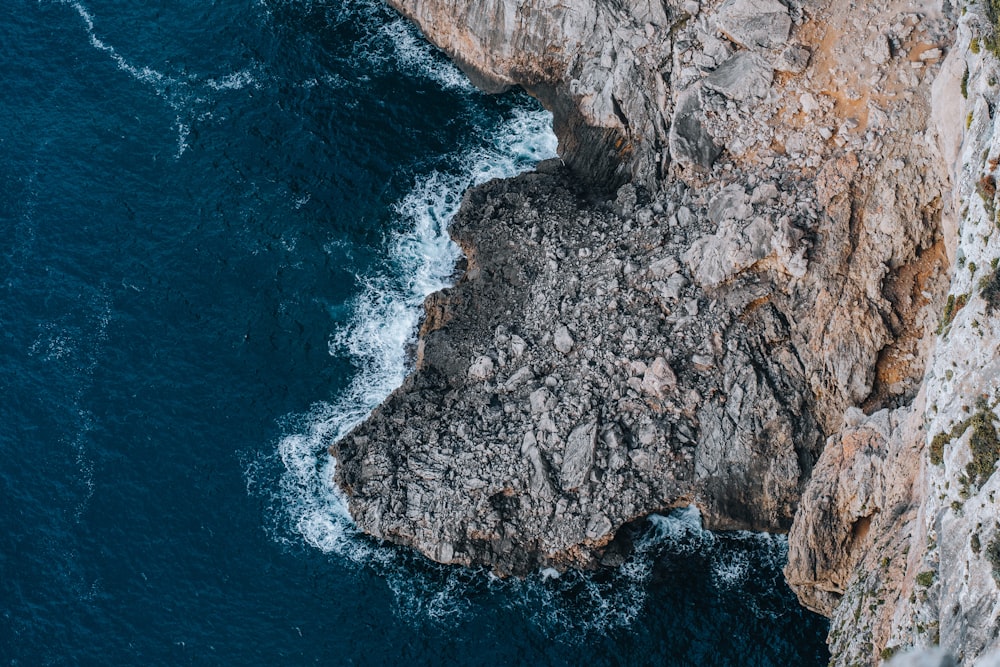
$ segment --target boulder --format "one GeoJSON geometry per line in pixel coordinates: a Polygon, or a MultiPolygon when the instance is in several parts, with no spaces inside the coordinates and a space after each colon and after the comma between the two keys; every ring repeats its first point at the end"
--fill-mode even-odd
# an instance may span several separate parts
{"type": "Polygon", "coordinates": [[[669,134],[669,149],[674,160],[686,166],[704,170],[709,169],[722,152],[721,148],[715,144],[714,140],[705,128],[703,122],[703,111],[699,88],[692,88],[681,94],[674,112],[669,134]]]}
{"type": "Polygon", "coordinates": [[[573,349],[574,341],[566,326],[561,326],[554,332],[553,339],[553,343],[556,349],[563,354],[567,354],[573,349]]]}
{"type": "Polygon", "coordinates": [[[677,379],[667,362],[663,357],[657,357],[651,365],[647,367],[642,380],[641,387],[644,393],[657,398],[661,397],[676,387],[677,383],[677,379]]]}
{"type": "Polygon", "coordinates": [[[777,0],[727,0],[720,9],[717,20],[720,30],[732,41],[747,48],[761,48],[770,49],[780,47],[787,41],[791,26],[791,20],[787,8],[777,0]]]}
{"type": "Polygon", "coordinates": [[[744,101],[754,98],[765,98],[773,80],[773,68],[761,57],[753,53],[743,51],[736,54],[721,65],[704,80],[704,86],[729,98],[736,101],[744,101]]]}
{"type": "Polygon", "coordinates": [[[584,483],[593,464],[598,432],[598,425],[595,420],[587,423],[581,424],[574,428],[567,439],[566,447],[560,472],[560,483],[563,489],[568,491],[579,488],[584,483]]]}

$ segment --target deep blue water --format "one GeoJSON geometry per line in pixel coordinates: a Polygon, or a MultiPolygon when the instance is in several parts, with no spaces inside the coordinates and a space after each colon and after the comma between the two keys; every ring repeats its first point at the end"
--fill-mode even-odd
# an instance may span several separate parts
{"type": "Polygon", "coordinates": [[[691,511],[653,519],[639,538],[637,553],[620,571],[500,582],[479,571],[443,568],[356,535],[334,488],[324,447],[401,380],[421,298],[447,281],[457,255],[443,229],[466,184],[524,169],[555,150],[546,115],[523,96],[483,97],[409,26],[373,1],[239,1],[7,0],[0,19],[0,533],[0,661],[14,665],[77,664],[517,664],[825,665],[825,621],[799,609],[780,576],[786,547],[779,537],[703,533],[691,511]]]}

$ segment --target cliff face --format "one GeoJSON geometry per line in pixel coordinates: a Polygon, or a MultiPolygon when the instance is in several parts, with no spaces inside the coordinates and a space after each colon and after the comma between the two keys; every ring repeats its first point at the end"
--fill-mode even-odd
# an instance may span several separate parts
{"type": "Polygon", "coordinates": [[[555,113],[562,158],[589,184],[611,189],[627,180],[651,184],[661,175],[667,161],[668,122],[665,115],[672,52],[673,28],[686,17],[679,9],[655,0],[612,3],[591,0],[567,3],[557,0],[446,2],[439,0],[400,0],[389,3],[418,24],[428,38],[453,57],[474,82],[486,90],[498,92],[515,85],[524,87],[555,113]]]}
{"type": "Polygon", "coordinates": [[[995,548],[990,463],[974,452],[993,451],[993,397],[995,266],[992,109],[994,57],[966,50],[988,19],[971,6],[962,16],[933,2],[844,3],[749,0],[674,4],[633,0],[602,2],[400,0],[395,4],[488,90],[521,84],[552,109],[568,171],[553,163],[510,182],[488,184],[469,193],[451,231],[468,256],[460,284],[428,299],[415,373],[364,424],[331,448],[357,524],[374,535],[413,546],[440,562],[485,563],[506,574],[549,564],[586,566],[615,562],[614,535],[623,523],[675,505],[696,502],[713,528],[791,529],[788,578],[805,605],[832,616],[834,658],[844,664],[877,662],[883,648],[928,643],[935,635],[973,657],[992,643],[985,626],[997,627],[990,559],[995,548]],[[615,189],[614,199],[595,202],[577,183],[615,189]]]}
{"type": "Polygon", "coordinates": [[[955,263],[948,297],[938,313],[939,324],[919,400],[895,411],[871,415],[849,414],[844,430],[829,441],[801,504],[790,538],[790,561],[785,573],[808,605],[832,616],[831,647],[841,664],[868,663],[903,648],[941,645],[962,664],[972,664],[1000,644],[1000,528],[995,498],[1000,480],[994,470],[1000,448],[996,429],[1000,387],[997,316],[997,227],[995,177],[1000,147],[994,111],[1000,68],[988,45],[993,43],[995,18],[981,5],[972,5],[959,18],[955,41],[932,92],[943,163],[951,173],[950,208],[958,214],[944,229],[948,253],[955,263]]]}

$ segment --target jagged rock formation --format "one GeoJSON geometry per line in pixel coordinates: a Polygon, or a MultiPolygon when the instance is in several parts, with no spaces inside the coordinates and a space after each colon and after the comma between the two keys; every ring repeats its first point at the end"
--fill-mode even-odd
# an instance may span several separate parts
{"type": "Polygon", "coordinates": [[[943,163],[951,171],[950,208],[958,214],[943,225],[947,251],[955,265],[949,296],[937,313],[939,324],[919,400],[891,414],[852,415],[845,430],[827,445],[803,499],[789,540],[792,546],[787,574],[805,604],[832,616],[831,647],[840,664],[869,664],[900,649],[941,645],[951,658],[927,664],[993,664],[994,659],[978,659],[1000,645],[1000,523],[995,501],[1000,481],[994,470],[1000,450],[996,428],[1000,388],[996,286],[998,247],[994,173],[1000,158],[1000,139],[993,110],[1000,72],[995,55],[986,50],[996,21],[982,5],[970,5],[958,20],[956,38],[932,92],[943,163]]]}
{"type": "Polygon", "coordinates": [[[331,448],[357,524],[374,535],[413,546],[440,562],[488,564],[499,572],[615,562],[614,535],[620,526],[647,513],[694,501],[711,527],[791,530],[787,577],[805,605],[832,616],[831,643],[836,664],[874,664],[898,648],[941,642],[966,663],[996,644],[1000,528],[995,511],[997,356],[996,189],[1000,142],[993,143],[996,60],[982,48],[991,24],[982,7],[917,2],[841,3],[825,0],[733,0],[697,2],[506,0],[399,0],[395,3],[487,90],[522,84],[552,110],[568,172],[553,164],[509,182],[488,184],[469,193],[451,231],[468,258],[459,284],[428,299],[414,374],[364,424],[331,448]],[[607,201],[586,198],[576,183],[618,191],[607,201]]]}
{"type": "MultiPolygon", "coordinates": [[[[429,299],[418,352],[417,371],[360,428],[335,446],[340,483],[349,491],[353,517],[373,534],[416,546],[442,562],[485,562],[502,572],[520,572],[543,565],[592,565],[621,525],[640,517],[699,498],[716,525],[787,530],[807,467],[819,454],[819,429],[806,407],[806,382],[790,339],[790,325],[760,286],[717,296],[714,305],[688,277],[679,258],[711,214],[733,203],[734,189],[725,190],[708,205],[678,185],[671,198],[638,207],[634,189],[623,188],[615,207],[599,207],[583,199],[562,169],[550,164],[541,172],[470,191],[451,231],[469,259],[462,281],[429,299]]],[[[739,204],[762,228],[777,214],[777,190],[772,198],[739,204]]],[[[760,260],[776,254],[769,235],[764,233],[760,260]]]]}
{"type": "Polygon", "coordinates": [[[665,117],[667,88],[662,72],[671,70],[672,30],[682,16],[676,8],[657,0],[637,0],[625,3],[611,3],[589,0],[567,3],[557,0],[450,2],[435,0],[399,0],[390,4],[419,24],[428,39],[450,54],[476,84],[488,91],[500,91],[515,85],[524,87],[555,112],[562,157],[589,183],[612,188],[628,179],[651,184],[666,163],[667,122],[665,117]]]}

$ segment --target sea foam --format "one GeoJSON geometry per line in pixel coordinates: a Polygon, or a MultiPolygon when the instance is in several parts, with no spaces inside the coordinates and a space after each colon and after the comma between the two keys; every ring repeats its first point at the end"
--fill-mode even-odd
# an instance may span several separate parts
{"type": "Polygon", "coordinates": [[[179,159],[190,147],[187,141],[193,121],[205,121],[213,116],[207,109],[214,94],[229,91],[238,91],[248,87],[260,88],[259,64],[254,62],[242,69],[219,76],[202,79],[193,75],[165,73],[147,65],[135,64],[98,33],[95,17],[87,6],[78,0],[57,0],[59,4],[69,7],[77,13],[82,21],[90,46],[106,55],[118,69],[139,83],[148,87],[175,113],[176,152],[174,158],[179,159]]]}
{"type": "MultiPolygon", "coordinates": [[[[656,565],[664,556],[707,558],[718,586],[730,589],[748,574],[744,553],[721,555],[716,535],[702,528],[700,513],[693,507],[650,517],[636,539],[631,554],[618,569],[596,573],[544,569],[523,579],[502,580],[481,569],[440,566],[408,551],[381,544],[363,535],[350,517],[347,499],[334,482],[336,462],[326,452],[328,445],[344,436],[402,383],[410,369],[406,350],[414,343],[424,300],[429,294],[450,284],[460,252],[448,235],[447,226],[458,210],[465,190],[494,178],[511,177],[556,154],[556,141],[548,112],[518,108],[480,147],[455,152],[452,171],[433,171],[417,178],[412,189],[393,208],[400,232],[387,239],[385,266],[378,272],[356,277],[361,290],[353,300],[346,323],[331,335],[330,354],[349,358],[357,370],[351,382],[332,401],[316,404],[308,414],[291,418],[276,449],[281,468],[270,510],[272,537],[292,548],[318,549],[343,565],[375,569],[396,598],[396,613],[410,624],[443,623],[466,614],[485,596],[532,620],[546,636],[572,643],[631,624],[645,610],[656,565]]],[[[370,43],[360,45],[358,55],[433,81],[444,89],[474,92],[459,71],[423,42],[409,23],[391,21],[372,34],[370,43]]],[[[248,491],[268,494],[267,455],[247,466],[248,491]]],[[[347,6],[350,12],[376,11],[362,3],[347,6]]],[[[760,539],[748,533],[746,541],[760,539]]]]}
{"type": "Polygon", "coordinates": [[[353,541],[356,531],[346,509],[346,502],[333,482],[334,462],[326,453],[326,448],[360,422],[403,381],[408,372],[407,347],[414,342],[425,297],[449,284],[461,252],[448,236],[447,227],[460,205],[463,191],[495,177],[510,177],[531,168],[536,162],[555,155],[556,141],[551,129],[551,116],[545,111],[518,109],[498,129],[491,145],[455,156],[460,168],[452,172],[434,171],[419,178],[412,189],[394,208],[403,231],[389,238],[385,268],[372,275],[357,277],[361,292],[353,300],[348,322],[331,336],[330,354],[349,357],[358,370],[345,390],[331,402],[318,404],[299,424],[299,431],[283,438],[277,448],[285,471],[282,476],[281,489],[289,526],[310,545],[349,558],[370,559],[372,550],[353,541]]]}
{"type": "MultiPolygon", "coordinates": [[[[413,621],[438,621],[463,612],[469,605],[469,588],[487,585],[494,579],[479,571],[439,567],[401,550],[377,544],[360,533],[349,515],[347,501],[334,482],[335,461],[325,452],[330,443],[344,436],[401,384],[409,370],[407,348],[414,343],[425,297],[451,283],[460,251],[447,234],[448,224],[458,210],[465,190],[494,178],[511,177],[556,154],[556,140],[551,129],[551,115],[544,111],[518,108],[494,131],[491,141],[479,148],[455,153],[453,171],[433,171],[417,178],[413,188],[392,208],[402,231],[387,239],[386,261],[380,272],[356,277],[361,290],[352,303],[347,323],[331,335],[330,354],[350,358],[357,371],[347,387],[332,402],[316,404],[310,413],[294,419],[276,448],[282,469],[273,508],[273,536],[291,546],[298,540],[350,564],[378,568],[397,601],[397,613],[413,621]]],[[[257,484],[263,461],[253,462],[247,467],[249,488],[257,484]]]]}

